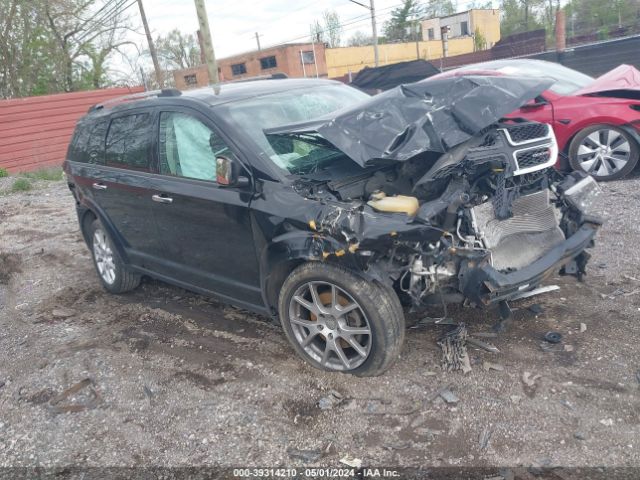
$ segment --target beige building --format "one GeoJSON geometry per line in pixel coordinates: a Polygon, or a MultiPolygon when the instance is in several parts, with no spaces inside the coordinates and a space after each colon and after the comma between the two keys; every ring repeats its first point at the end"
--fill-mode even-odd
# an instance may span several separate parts
{"type": "MultiPolygon", "coordinates": [[[[364,68],[375,66],[374,51],[372,46],[363,46],[361,47],[345,47],[330,49],[326,49],[326,59],[329,78],[334,78],[349,74],[355,74],[364,68]]],[[[432,61],[442,58],[443,46],[440,40],[416,42],[384,44],[379,44],[379,66],[420,59],[432,61]]],[[[474,52],[473,37],[460,37],[448,41],[448,55],[451,56],[474,52]]],[[[436,67],[439,64],[435,61],[436,67]]]]}
{"type": "Polygon", "coordinates": [[[500,38],[500,10],[496,9],[473,9],[467,11],[458,13],[444,17],[427,19],[422,21],[422,33],[424,41],[441,40],[441,29],[449,26],[448,39],[463,37],[473,37],[478,30],[484,38],[486,42],[485,48],[491,48],[500,38]]]}
{"type": "MultiPolygon", "coordinates": [[[[327,77],[327,68],[324,43],[292,43],[242,54],[217,60],[220,81],[230,81],[261,76],[266,76],[281,73],[293,78],[310,77],[327,77]]],[[[183,90],[208,85],[209,81],[206,65],[202,65],[191,69],[177,70],[173,72],[176,88],[183,90]]]]}

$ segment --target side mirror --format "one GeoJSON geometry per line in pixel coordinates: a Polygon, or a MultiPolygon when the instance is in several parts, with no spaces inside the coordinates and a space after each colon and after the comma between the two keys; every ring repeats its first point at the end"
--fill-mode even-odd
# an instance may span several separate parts
{"type": "Polygon", "coordinates": [[[247,177],[239,175],[239,165],[231,159],[225,156],[218,156],[216,159],[216,180],[219,185],[224,187],[227,186],[246,186],[250,183],[247,177]]]}

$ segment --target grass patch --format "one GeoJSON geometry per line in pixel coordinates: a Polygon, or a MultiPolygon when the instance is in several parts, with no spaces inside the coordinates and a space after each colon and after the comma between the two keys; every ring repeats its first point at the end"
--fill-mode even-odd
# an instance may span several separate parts
{"type": "Polygon", "coordinates": [[[7,177],[9,176],[9,174],[7,170],[3,168],[0,168],[0,178],[7,177]]]}
{"type": "Polygon", "coordinates": [[[26,178],[17,178],[13,183],[11,189],[12,192],[16,192],[27,191],[32,189],[32,185],[30,181],[26,178]]]}
{"type": "Polygon", "coordinates": [[[52,168],[45,168],[30,172],[21,173],[20,176],[31,180],[58,181],[63,179],[63,171],[61,167],[56,167],[52,168]]]}

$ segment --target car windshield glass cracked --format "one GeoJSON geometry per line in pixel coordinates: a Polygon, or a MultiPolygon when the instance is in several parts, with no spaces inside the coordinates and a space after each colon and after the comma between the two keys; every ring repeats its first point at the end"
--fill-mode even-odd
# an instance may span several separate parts
{"type": "Polygon", "coordinates": [[[160,123],[160,170],[162,174],[171,175],[210,181],[216,181],[215,157],[219,155],[229,155],[229,149],[216,133],[197,119],[185,114],[174,112],[162,112],[160,123]]]}
{"type": "Polygon", "coordinates": [[[279,167],[290,173],[296,173],[305,168],[302,164],[316,163],[315,154],[324,160],[335,155],[335,150],[325,143],[323,148],[316,142],[311,142],[300,139],[286,139],[279,142],[269,141],[262,130],[292,123],[303,122],[334,112],[342,108],[358,104],[370,97],[366,93],[340,85],[332,85],[313,89],[295,90],[257,97],[220,106],[219,111],[239,128],[243,130],[256,142],[263,153],[279,167]]]}

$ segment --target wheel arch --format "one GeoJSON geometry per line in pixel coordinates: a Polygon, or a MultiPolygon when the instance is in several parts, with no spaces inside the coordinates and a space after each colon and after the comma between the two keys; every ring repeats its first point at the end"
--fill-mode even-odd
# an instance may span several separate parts
{"type": "Polygon", "coordinates": [[[95,220],[99,220],[107,232],[112,241],[113,245],[124,264],[129,263],[122,239],[117,230],[113,224],[95,202],[85,200],[82,205],[82,211],[79,210],[79,219],[81,232],[86,243],[90,248],[89,228],[95,220]]]}
{"type": "Polygon", "coordinates": [[[314,232],[294,231],[278,236],[264,247],[260,256],[261,288],[265,306],[275,318],[278,314],[278,300],[280,289],[293,270],[303,263],[316,261],[338,265],[347,268],[358,275],[363,276],[362,265],[352,253],[340,242],[330,237],[321,236],[314,232]]]}

